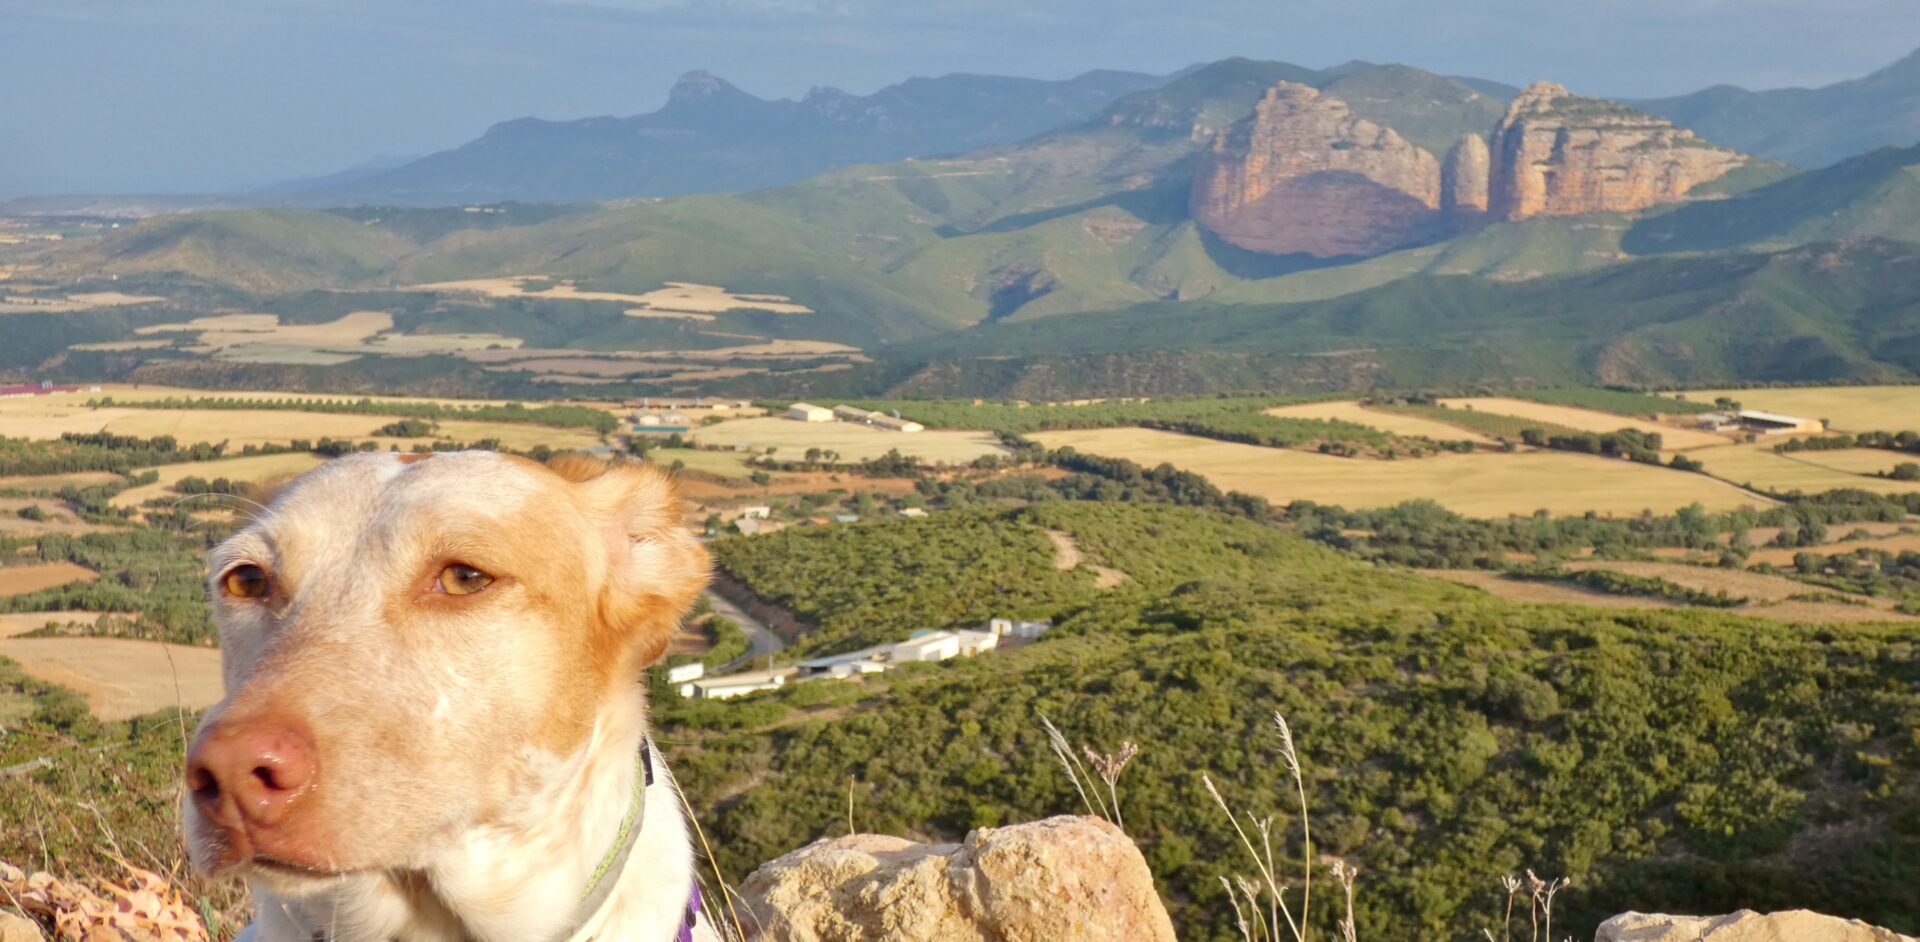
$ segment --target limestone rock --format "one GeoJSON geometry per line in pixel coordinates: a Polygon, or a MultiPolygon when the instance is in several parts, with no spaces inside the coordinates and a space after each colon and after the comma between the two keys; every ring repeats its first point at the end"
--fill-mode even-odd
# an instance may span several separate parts
{"type": "Polygon", "coordinates": [[[1706,142],[1667,121],[1610,101],[1573,96],[1561,85],[1543,82],[1529,86],[1514,100],[1494,132],[1489,213],[1495,218],[1510,221],[1541,215],[1569,215],[1599,211],[1632,212],[1684,199],[1696,185],[1717,179],[1748,161],[1744,155],[1706,142]]]}
{"type": "Polygon", "coordinates": [[[1268,90],[1251,115],[1216,136],[1200,158],[1190,196],[1191,214],[1201,225],[1229,243],[1253,251],[1274,254],[1304,253],[1320,257],[1373,255],[1419,241],[1433,231],[1440,205],[1440,169],[1433,155],[1386,128],[1352,115],[1346,104],[1306,86],[1281,82],[1268,90]]]}
{"type": "Polygon", "coordinates": [[[18,914],[0,910],[0,942],[44,942],[45,937],[37,923],[18,914]]]}
{"type": "Polygon", "coordinates": [[[745,880],[740,890],[748,911],[741,919],[755,942],[875,942],[904,939],[929,942],[1044,942],[1055,940],[1172,942],[1174,934],[1143,857],[1123,831],[1098,819],[1063,816],[1028,824],[974,831],[960,844],[922,844],[898,838],[863,835],[820,841],[763,865],[745,880]]]}
{"type": "Polygon", "coordinates": [[[1485,214],[1488,210],[1491,175],[1491,156],[1486,140],[1480,134],[1467,134],[1448,153],[1442,166],[1441,187],[1441,209],[1451,219],[1471,219],[1485,214]]]}
{"type": "Polygon", "coordinates": [[[1856,920],[1846,920],[1805,910],[1794,910],[1764,914],[1743,910],[1730,915],[1707,917],[1681,916],[1628,912],[1611,918],[1600,924],[1594,942],[1916,942],[1912,938],[1856,920]]]}

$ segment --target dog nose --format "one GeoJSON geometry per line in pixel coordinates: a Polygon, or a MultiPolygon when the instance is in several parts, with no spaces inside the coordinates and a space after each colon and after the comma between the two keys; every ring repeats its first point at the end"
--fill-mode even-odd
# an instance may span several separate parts
{"type": "Polygon", "coordinates": [[[227,830],[269,828],[283,821],[316,780],[317,770],[310,737],[296,725],[272,720],[258,720],[216,724],[194,744],[187,757],[186,785],[198,810],[214,823],[227,830]]]}

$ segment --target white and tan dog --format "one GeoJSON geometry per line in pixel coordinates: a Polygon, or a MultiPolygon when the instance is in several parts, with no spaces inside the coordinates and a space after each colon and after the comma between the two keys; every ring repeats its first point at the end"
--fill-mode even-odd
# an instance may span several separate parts
{"type": "Polygon", "coordinates": [[[185,831],[197,867],[247,879],[256,900],[255,921],[244,937],[261,942],[517,942],[715,938],[699,918],[693,856],[680,802],[649,737],[643,676],[708,578],[708,555],[682,525],[672,482],[650,466],[564,457],[546,466],[484,451],[418,456],[369,453],[334,460],[292,481],[242,530],[211,553],[209,585],[221,634],[226,697],[204,719],[186,763],[185,831]]]}

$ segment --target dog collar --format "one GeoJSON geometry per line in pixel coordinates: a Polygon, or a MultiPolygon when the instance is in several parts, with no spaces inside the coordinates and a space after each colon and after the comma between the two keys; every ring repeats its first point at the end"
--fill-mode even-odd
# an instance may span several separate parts
{"type": "MultiPolygon", "coordinates": [[[[636,772],[632,798],[612,845],[596,867],[576,906],[575,927],[562,938],[570,937],[597,913],[618,885],[620,877],[642,830],[647,792],[655,783],[651,741],[644,737],[636,759],[636,772]]],[[[691,888],[684,916],[674,938],[676,942],[691,942],[701,907],[701,894],[696,880],[691,888]]]]}

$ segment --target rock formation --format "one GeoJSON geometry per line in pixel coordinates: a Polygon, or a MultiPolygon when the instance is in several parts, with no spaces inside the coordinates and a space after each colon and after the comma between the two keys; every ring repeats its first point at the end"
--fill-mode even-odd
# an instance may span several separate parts
{"type": "Polygon", "coordinates": [[[1917,942],[1912,938],[1856,920],[1846,920],[1805,910],[1794,910],[1764,914],[1743,910],[1732,915],[1708,917],[1679,916],[1630,912],[1615,916],[1602,923],[1595,934],[1595,942],[1917,942]]]}
{"type": "Polygon", "coordinates": [[[763,865],[745,880],[739,891],[748,910],[741,918],[754,942],[873,942],[908,939],[936,942],[1040,942],[1046,940],[1173,942],[1175,936],[1142,854],[1122,831],[1102,820],[1063,816],[1028,824],[974,831],[960,844],[926,845],[895,837],[863,835],[820,841],[763,865]]]}
{"type": "Polygon", "coordinates": [[[1252,114],[1216,136],[1200,158],[1190,196],[1190,211],[1199,224],[1229,243],[1253,251],[1274,254],[1304,253],[1320,257],[1376,254],[1422,240],[1434,229],[1440,204],[1439,161],[1392,130],[1353,116],[1344,103],[1306,86],[1282,82],[1269,89],[1252,114]]]}
{"type": "Polygon", "coordinates": [[[1684,199],[1693,187],[1718,178],[1747,161],[1744,155],[1703,142],[1688,130],[1614,102],[1573,96],[1561,85],[1543,82],[1529,86],[1515,99],[1494,132],[1489,213],[1496,219],[1512,221],[1539,215],[1570,215],[1597,211],[1630,212],[1684,199]]]}
{"type": "Polygon", "coordinates": [[[1441,188],[1441,209],[1450,220],[1470,220],[1484,215],[1488,211],[1491,176],[1490,151],[1484,138],[1476,133],[1463,136],[1448,153],[1442,165],[1441,188]]]}

